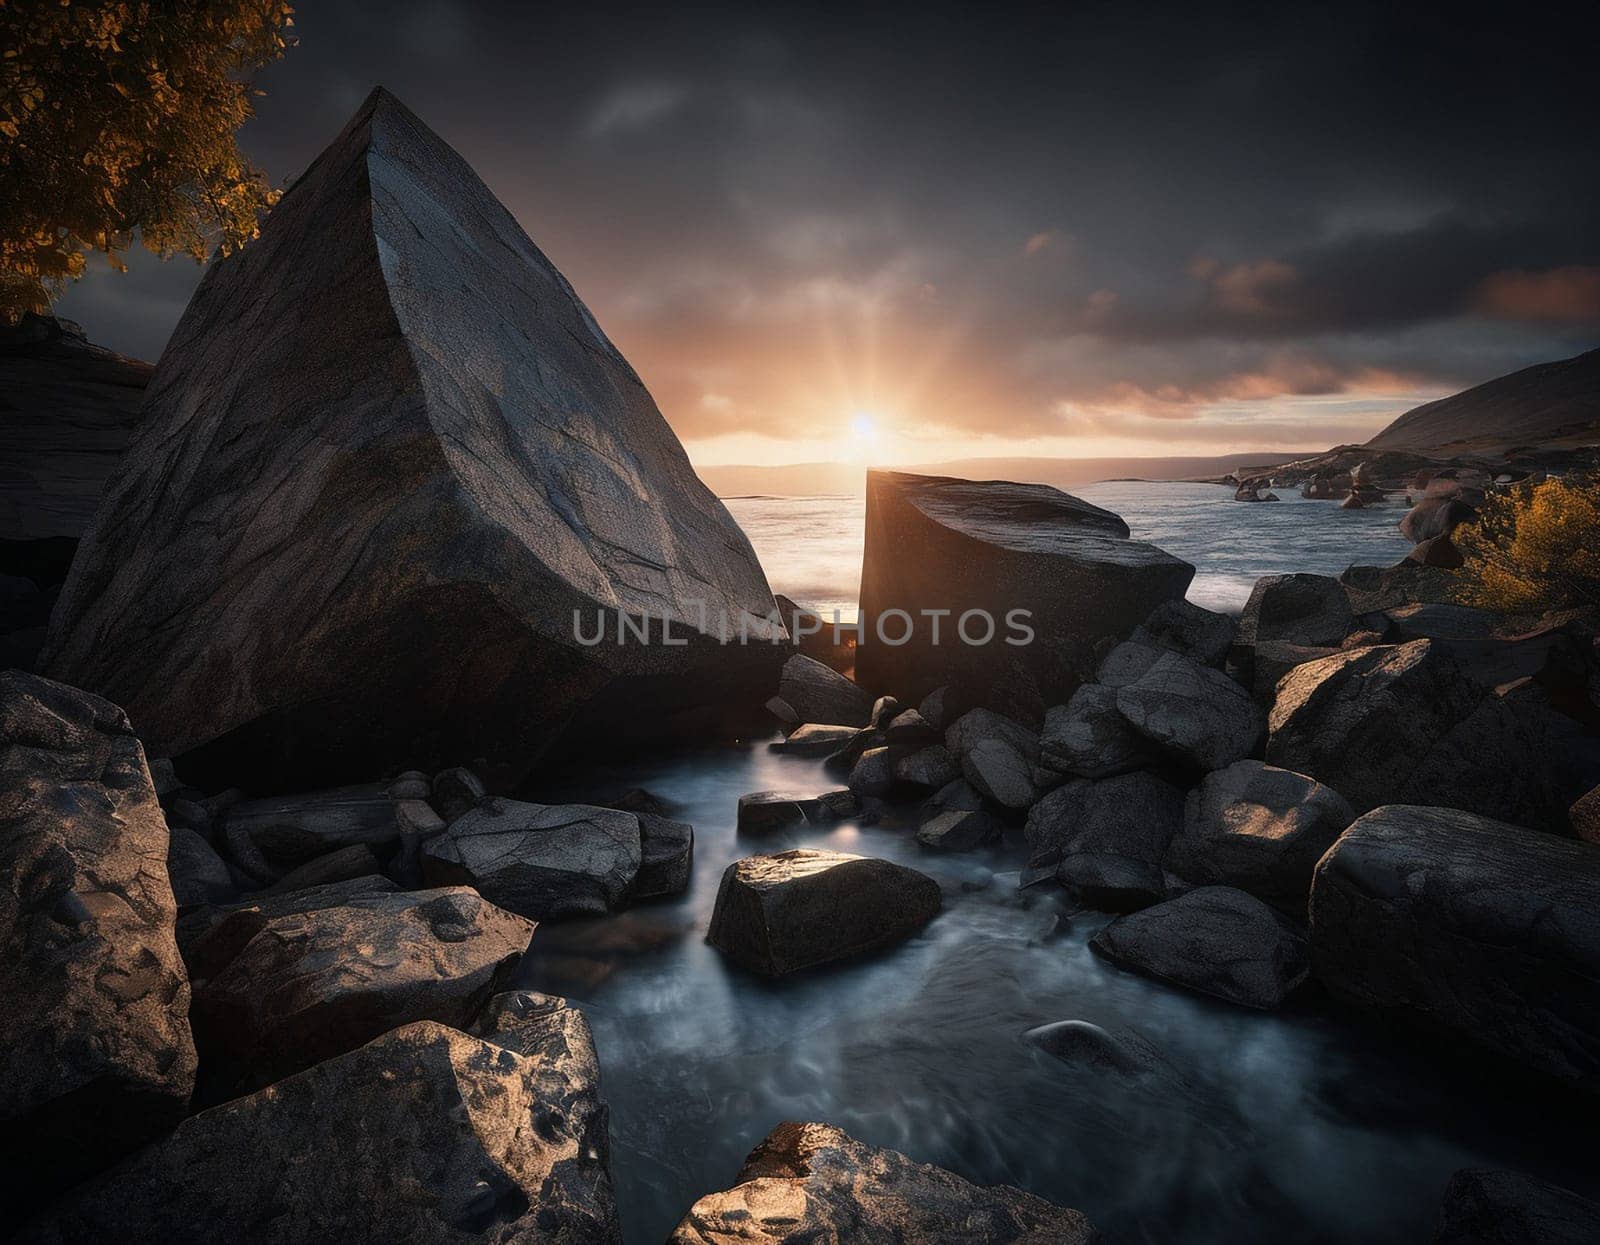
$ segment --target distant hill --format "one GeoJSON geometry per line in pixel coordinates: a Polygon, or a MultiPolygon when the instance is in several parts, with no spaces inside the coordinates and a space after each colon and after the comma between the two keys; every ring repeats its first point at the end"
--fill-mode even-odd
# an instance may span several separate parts
{"type": "Polygon", "coordinates": [[[1569,447],[1600,442],[1600,348],[1569,359],[1529,367],[1407,411],[1366,444],[1372,449],[1409,451],[1432,456],[1501,452],[1514,447],[1569,447]]]}
{"type": "MultiPolygon", "coordinates": [[[[894,468],[909,472],[972,479],[1002,479],[1068,488],[1107,479],[1177,480],[1220,476],[1245,466],[1267,467],[1295,458],[1294,452],[1273,451],[1201,457],[1063,458],[975,458],[894,468]]],[[[697,469],[702,480],[720,497],[763,495],[788,496],[863,495],[866,467],[859,465],[836,463],[808,463],[780,466],[708,466],[697,469]]]]}

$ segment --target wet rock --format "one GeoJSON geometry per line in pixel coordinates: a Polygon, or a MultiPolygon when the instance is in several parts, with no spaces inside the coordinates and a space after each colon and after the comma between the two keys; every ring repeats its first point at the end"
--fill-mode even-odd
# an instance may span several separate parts
{"type": "Polygon", "coordinates": [[[1310,906],[1312,959],[1317,975],[1331,992],[1352,1004],[1450,1034],[1590,1090],[1600,1090],[1600,848],[1449,809],[1389,805],[1357,819],[1323,859],[1315,872],[1310,906]]]}
{"type": "Polygon", "coordinates": [[[0,1215],[19,1197],[31,1203],[172,1126],[185,1113],[197,1063],[188,1022],[189,986],[174,936],[176,906],[167,870],[168,832],[139,744],[122,710],[97,696],[19,671],[0,672],[0,948],[0,1135],[0,1215]]]}
{"type": "Polygon", "coordinates": [[[858,734],[858,728],[852,726],[817,724],[806,724],[798,727],[786,739],[772,742],[769,747],[772,751],[792,754],[804,757],[826,757],[837,751],[858,734]]]}
{"type": "Polygon", "coordinates": [[[1032,773],[1039,758],[1039,740],[1035,733],[1021,724],[989,710],[980,708],[969,711],[946,730],[946,746],[959,762],[963,775],[985,798],[1006,808],[1019,809],[1028,807],[1039,797],[1032,773]]]}
{"type": "Polygon", "coordinates": [[[99,1180],[81,1188],[30,1227],[24,1239],[46,1245],[92,1240],[334,1240],[385,1245],[397,1241],[555,1240],[613,1245],[621,1240],[610,1178],[605,1106],[599,1097],[597,1067],[586,1025],[559,1000],[549,1001],[572,1020],[520,1018],[501,1008],[505,1031],[479,1038],[430,1021],[410,1024],[252,1095],[191,1117],[168,1138],[99,1180]]]}
{"type": "Polygon", "coordinates": [[[795,850],[774,855],[745,858],[730,865],[723,875],[706,940],[740,966],[764,976],[776,977],[890,947],[911,936],[936,915],[942,903],[938,884],[921,873],[888,861],[827,851],[795,850]]]}
{"type": "Polygon", "coordinates": [[[289,872],[268,888],[266,893],[277,894],[351,880],[376,874],[382,872],[382,865],[367,844],[354,844],[308,861],[289,872]]]}
{"type": "Polygon", "coordinates": [[[959,852],[970,851],[996,840],[1001,836],[1001,826],[989,813],[980,810],[976,811],[953,810],[939,813],[921,825],[917,834],[918,843],[934,851],[959,852]]]}
{"type": "Polygon", "coordinates": [[[1153,546],[1128,539],[1128,526],[1117,516],[1045,485],[979,482],[887,471],[868,471],[857,676],[864,686],[917,698],[941,685],[954,685],[980,703],[1019,666],[1045,704],[1062,702],[1088,671],[1096,645],[1107,637],[1126,635],[1162,602],[1183,597],[1194,568],[1153,546]],[[1006,644],[1015,634],[1007,615],[1023,609],[1037,639],[1029,645],[1006,644]],[[946,610],[937,643],[927,611],[946,610]],[[896,646],[879,638],[879,629],[890,641],[909,629],[908,642],[896,646]]]}
{"type": "Polygon", "coordinates": [[[394,802],[383,787],[373,784],[268,799],[241,801],[227,810],[224,824],[230,839],[242,834],[271,862],[280,866],[300,864],[344,847],[360,844],[387,849],[399,840],[400,828],[395,818],[394,802]]]}
{"type": "Polygon", "coordinates": [[[896,760],[894,764],[894,776],[897,782],[926,790],[940,789],[961,777],[960,765],[946,747],[937,743],[896,760]]]}
{"type": "Polygon", "coordinates": [[[1464,1169],[1454,1173],[1446,1187],[1434,1240],[1435,1245],[1591,1245],[1600,1219],[1600,1205],[1561,1187],[1516,1172],[1485,1169],[1464,1169]]]}
{"type": "Polygon", "coordinates": [[[1223,668],[1234,642],[1237,625],[1231,617],[1196,606],[1183,598],[1160,604],[1128,639],[1132,642],[1180,653],[1203,665],[1223,668]]]}
{"type": "MultiPolygon", "coordinates": [[[[1149,767],[1158,760],[1156,750],[1117,710],[1117,689],[1096,683],[1082,685],[1065,705],[1052,707],[1047,713],[1040,743],[1040,766],[1049,773],[1090,778],[1105,778],[1149,767]]],[[[1049,785],[1048,781],[1040,780],[1038,786],[1049,785]]]]}
{"type": "Polygon", "coordinates": [[[694,839],[694,828],[686,823],[647,813],[638,813],[641,839],[641,863],[633,885],[632,897],[637,900],[681,894],[688,889],[692,870],[694,839]]]}
{"type": "Polygon", "coordinates": [[[834,820],[836,815],[821,796],[790,791],[772,790],[748,793],[739,798],[737,817],[737,833],[759,835],[776,833],[806,825],[834,820]]]}
{"type": "Polygon", "coordinates": [[[1224,885],[1239,888],[1299,918],[1304,918],[1313,872],[1322,856],[1356,817],[1349,803],[1334,790],[1309,777],[1247,759],[1211,774],[1188,795],[1181,828],[1172,838],[1166,856],[1166,868],[1193,886],[1224,885]]]}
{"type": "Polygon", "coordinates": [[[265,919],[259,911],[237,911],[211,932],[212,939],[242,944],[231,958],[195,980],[191,1019],[210,1075],[225,1077],[238,1088],[255,1088],[351,1050],[401,1025],[424,1019],[464,1029],[492,995],[507,985],[534,931],[533,923],[503,910],[466,888],[354,898],[343,904],[265,919]]]}
{"type": "Polygon", "coordinates": [[[870,748],[884,745],[882,733],[869,727],[859,730],[825,758],[824,766],[831,772],[847,775],[863,753],[870,748]]]}
{"type": "Polygon", "coordinates": [[[1341,502],[1339,509],[1345,510],[1357,510],[1366,508],[1368,504],[1358,493],[1352,493],[1341,502]]]}
{"type": "Polygon", "coordinates": [[[428,841],[422,849],[422,874],[430,886],[471,885],[488,900],[514,913],[537,920],[576,915],[597,915],[620,908],[628,895],[642,862],[641,831],[637,815],[588,805],[539,805],[492,797],[449,825],[445,833],[428,841]]]}
{"type": "Polygon", "coordinates": [[[1405,644],[1352,651],[1295,667],[1281,683],[1269,718],[1268,763],[1316,778],[1341,793],[1359,814],[1386,803],[1435,804],[1537,826],[1557,825],[1565,813],[1545,763],[1549,750],[1537,717],[1523,717],[1444,643],[1418,639],[1405,644]]]}
{"type": "Polygon", "coordinates": [[[1123,1078],[1163,1073],[1169,1069],[1166,1059],[1155,1046],[1134,1032],[1125,1030],[1113,1033],[1100,1026],[1081,1020],[1065,1020],[1035,1027],[1022,1035],[1025,1041],[1073,1068],[1099,1075],[1108,1075],[1123,1078]]]}
{"type": "Polygon", "coordinates": [[[1090,940],[1090,949],[1120,967],[1248,1007],[1273,1010],[1308,977],[1305,937],[1285,917],[1255,897],[1229,887],[1203,887],[1164,903],[1113,921],[1090,940]]]}
{"type": "Polygon", "coordinates": [[[875,747],[863,752],[852,769],[847,784],[852,793],[859,797],[888,795],[895,787],[894,762],[888,747],[875,747]]]}
{"type": "Polygon", "coordinates": [[[169,830],[167,869],[178,910],[182,911],[206,904],[227,902],[235,897],[236,889],[226,864],[206,840],[194,830],[181,826],[172,826],[169,830]]]}
{"type": "Polygon", "coordinates": [[[1134,730],[1181,763],[1206,771],[1215,770],[1252,754],[1263,735],[1264,716],[1245,689],[1227,675],[1169,651],[1134,683],[1118,689],[1116,696],[1117,711],[1134,730]]]}
{"type": "Polygon", "coordinates": [[[874,701],[864,689],[827,666],[797,653],[783,665],[778,696],[794,709],[802,722],[846,725],[858,727],[868,725],[874,701]]]}
{"type": "Polygon", "coordinates": [[[1055,868],[1057,879],[1092,907],[1112,911],[1132,911],[1160,902],[1164,894],[1162,862],[1170,841],[1182,824],[1184,801],[1183,791],[1150,773],[1134,773],[1097,781],[1076,780],[1046,795],[1029,812],[1025,831],[1030,847],[1030,867],[1055,868]]]}
{"type": "Polygon", "coordinates": [[[723,1245],[735,1241],[766,1245],[856,1241],[981,1241],[988,1245],[1086,1245],[1098,1236],[1085,1216],[1008,1186],[978,1187],[943,1169],[915,1162],[898,1152],[864,1145],[833,1126],[815,1123],[783,1123],[750,1154],[732,1189],[704,1196],[693,1205],[670,1239],[670,1245],[723,1245]]]}
{"type": "Polygon", "coordinates": [[[453,767],[435,775],[432,785],[432,803],[446,822],[455,820],[475,807],[488,796],[483,782],[476,773],[464,767],[453,767]]]}
{"type": "Polygon", "coordinates": [[[925,801],[929,809],[974,811],[984,808],[983,796],[963,778],[958,778],[943,786],[925,801]]]}
{"type": "Polygon", "coordinates": [[[772,678],[773,645],[721,643],[719,627],[770,639],[772,595],[748,539],[696,474],[644,386],[564,280],[460,157],[388,93],[378,89],[272,213],[252,246],[210,266],[167,347],[146,395],[140,427],[77,554],[52,625],[45,668],[122,702],[157,755],[181,755],[213,743],[212,760],[270,761],[299,785],[482,754],[526,767],[559,732],[676,732],[684,709],[752,695],[772,678]],[[612,642],[623,627],[666,614],[678,643],[612,642]],[[583,644],[574,616],[590,629],[606,623],[607,643],[583,644]]]}

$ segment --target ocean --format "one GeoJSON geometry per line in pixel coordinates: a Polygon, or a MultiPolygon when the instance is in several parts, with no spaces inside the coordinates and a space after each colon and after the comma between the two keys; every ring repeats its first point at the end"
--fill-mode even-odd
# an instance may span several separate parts
{"type": "MultiPolygon", "coordinates": [[[[1360,510],[1342,511],[1336,502],[1304,500],[1294,490],[1282,490],[1280,503],[1249,504],[1232,502],[1232,489],[1205,484],[1108,481],[1076,488],[1075,495],[1122,515],[1134,538],[1154,543],[1197,567],[1189,598],[1205,608],[1236,613],[1243,606],[1257,577],[1300,570],[1336,576],[1352,563],[1388,565],[1402,559],[1412,546],[1396,530],[1404,510],[1398,501],[1360,510]]],[[[750,538],[774,589],[830,618],[837,609],[842,620],[853,620],[857,614],[865,500],[858,496],[821,497],[734,497],[724,502],[750,538]]]]}

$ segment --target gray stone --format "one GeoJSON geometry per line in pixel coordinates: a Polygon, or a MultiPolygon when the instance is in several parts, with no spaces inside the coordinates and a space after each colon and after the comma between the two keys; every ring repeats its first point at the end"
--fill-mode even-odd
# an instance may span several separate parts
{"type": "Polygon", "coordinates": [[[898,699],[893,696],[883,695],[876,698],[873,703],[868,724],[875,729],[884,730],[901,711],[902,707],[898,699]]]}
{"type": "Polygon", "coordinates": [[[819,662],[797,653],[783,664],[778,696],[794,709],[802,722],[866,727],[871,717],[873,701],[867,692],[847,678],[819,662]]]}
{"type": "Polygon", "coordinates": [[[688,889],[692,870],[694,833],[692,825],[650,813],[637,813],[641,838],[641,863],[633,885],[632,897],[637,900],[681,894],[688,889]]]}
{"type": "Polygon", "coordinates": [[[1033,781],[1033,772],[1039,757],[1039,736],[1022,724],[986,709],[970,710],[946,730],[946,746],[959,762],[963,775],[985,798],[1001,806],[1014,809],[1026,808],[1038,798],[1039,792],[1033,781]]]}
{"type": "Polygon", "coordinates": [[[1166,857],[1166,868],[1192,886],[1227,885],[1244,890],[1303,920],[1313,873],[1319,860],[1355,818],[1355,811],[1339,793],[1309,777],[1247,759],[1213,773],[1188,795],[1181,829],[1171,840],[1166,857]]]}
{"type": "Polygon", "coordinates": [[[373,784],[267,799],[240,801],[226,811],[224,824],[230,843],[243,834],[268,861],[278,866],[299,864],[344,847],[362,844],[372,847],[391,847],[400,837],[393,800],[381,786],[373,784]]]}
{"type": "Polygon", "coordinates": [[[1322,860],[1315,873],[1310,906],[1312,959],[1317,976],[1334,995],[1360,1007],[1416,1023],[1515,1060],[1590,1091],[1600,1090],[1600,847],[1454,810],[1388,805],[1357,819],[1322,860]]]}
{"type": "Polygon", "coordinates": [[[1324,576],[1300,573],[1266,576],[1258,580],[1241,614],[1238,626],[1237,643],[1248,647],[1269,641],[1281,641],[1299,645],[1337,647],[1352,626],[1353,618],[1348,595],[1338,580],[1324,576]]]}
{"type": "Polygon", "coordinates": [[[432,784],[428,774],[413,770],[400,774],[387,787],[388,794],[397,801],[404,800],[427,800],[431,794],[432,784]]]}
{"type": "Polygon", "coordinates": [[[482,802],[487,796],[485,785],[479,776],[470,769],[463,767],[453,767],[436,774],[432,782],[431,802],[446,822],[455,820],[482,802]]]}
{"type": "Polygon", "coordinates": [[[238,948],[234,955],[195,979],[191,1020],[209,1074],[236,1089],[253,1089],[351,1050],[403,1024],[426,1019],[464,1029],[493,994],[508,985],[534,930],[534,924],[499,908],[465,887],[355,898],[343,904],[267,918],[257,909],[232,913],[210,937],[238,948]]]}
{"type": "MultiPolygon", "coordinates": [[[[1252,692],[1257,699],[1270,705],[1275,698],[1277,686],[1293,668],[1339,654],[1347,649],[1342,647],[1298,645],[1285,641],[1265,641],[1255,645],[1249,665],[1252,692]]],[[[1369,643],[1358,647],[1371,647],[1369,643]]]]}
{"type": "Polygon", "coordinates": [[[1089,670],[1096,646],[1108,637],[1126,635],[1164,601],[1181,598],[1194,574],[1193,567],[1153,546],[1129,539],[1127,526],[1118,516],[1046,485],[984,482],[876,470],[868,472],[857,675],[863,686],[911,699],[950,683],[976,703],[1017,675],[1050,704],[1064,699],[1089,670]],[[1007,617],[1019,609],[1036,635],[1032,644],[1006,643],[1017,636],[1007,617]],[[907,627],[891,610],[911,615],[910,640],[900,646],[881,641],[878,632],[893,640],[907,627]],[[946,610],[937,642],[927,611],[946,610]],[[966,621],[966,641],[959,636],[963,618],[974,611],[988,613],[966,621]]]}
{"type": "Polygon", "coordinates": [[[1520,714],[1441,641],[1417,640],[1405,644],[1356,650],[1296,667],[1282,680],[1270,717],[1267,762],[1313,777],[1336,789],[1360,813],[1387,803],[1416,803],[1456,808],[1522,824],[1556,827],[1566,813],[1547,766],[1551,748],[1538,716],[1520,714]]]}
{"type": "Polygon", "coordinates": [[[917,832],[917,840],[923,846],[935,851],[954,852],[970,851],[1000,839],[1002,826],[986,811],[953,810],[939,813],[923,823],[917,832]]]}
{"type": "Polygon", "coordinates": [[[903,749],[915,749],[939,742],[942,738],[942,733],[928,722],[917,709],[906,709],[894,716],[885,728],[886,740],[890,746],[903,749]]]}
{"type": "Polygon", "coordinates": [[[80,1188],[25,1231],[26,1242],[48,1245],[94,1240],[334,1241],[388,1245],[394,1242],[562,1241],[580,1245],[619,1245],[621,1240],[609,1170],[606,1107],[599,1098],[598,1069],[587,1027],[561,1000],[548,1000],[557,1013],[544,1019],[498,1008],[504,1031],[478,1037],[429,1021],[409,1024],[260,1092],[188,1118],[171,1136],[99,1180],[80,1188]]]}
{"type": "Polygon", "coordinates": [[[576,915],[599,915],[623,906],[642,863],[641,831],[637,815],[588,805],[539,805],[492,797],[449,825],[445,833],[428,841],[422,848],[422,873],[429,886],[474,886],[484,897],[514,913],[537,920],[576,915]]]}
{"type": "Polygon", "coordinates": [[[931,809],[946,810],[975,811],[982,809],[984,805],[983,797],[974,787],[963,778],[957,778],[948,783],[927,799],[926,806],[931,809]]]}
{"type": "Polygon", "coordinates": [[[718,629],[779,638],[770,590],[748,539],[700,479],[642,383],[562,277],[464,161],[392,96],[378,89],[271,213],[253,245],[209,265],[148,387],[140,427],[79,549],[52,622],[43,668],[123,702],[157,755],[181,755],[215,741],[215,756],[267,760],[302,784],[480,755],[525,768],[559,732],[678,730],[677,710],[760,694],[780,651],[768,643],[721,643],[718,629]],[[622,624],[666,613],[681,644],[614,642],[622,624]],[[583,644],[575,618],[588,629],[607,623],[606,643],[583,644]]]}
{"type": "Polygon", "coordinates": [[[1600,1220],[1600,1205],[1561,1187],[1517,1172],[1483,1169],[1464,1169],[1453,1173],[1444,1194],[1433,1245],[1593,1245],[1600,1220]]]}
{"type": "Polygon", "coordinates": [[[1229,616],[1204,609],[1184,599],[1176,599],[1160,604],[1129,637],[1130,641],[1182,653],[1201,664],[1221,669],[1225,664],[1235,639],[1236,623],[1229,616]]]}
{"type": "Polygon", "coordinates": [[[786,700],[778,696],[773,696],[766,701],[764,706],[777,721],[781,729],[785,731],[791,731],[801,726],[803,721],[800,715],[786,700]]]}
{"type": "Polygon", "coordinates": [[[961,776],[960,766],[946,747],[937,743],[897,759],[894,764],[894,776],[899,783],[928,790],[941,789],[961,776]]]}
{"type": "Polygon", "coordinates": [[[785,739],[772,742],[769,746],[772,751],[791,754],[803,757],[826,757],[836,752],[858,734],[859,728],[852,726],[820,724],[806,724],[798,727],[785,739]]]}
{"type": "Polygon", "coordinates": [[[123,711],[98,697],[18,671],[0,672],[0,940],[0,1122],[6,1140],[0,1150],[0,1204],[19,1192],[35,1200],[170,1127],[186,1113],[197,1061],[188,1020],[190,987],[174,936],[176,906],[167,871],[168,832],[137,740],[123,711]]]}
{"type": "Polygon", "coordinates": [[[771,790],[748,793],[739,798],[737,814],[737,830],[739,834],[762,835],[776,833],[814,823],[834,820],[834,814],[818,795],[790,791],[771,790]]]}
{"type": "Polygon", "coordinates": [[[379,875],[370,876],[271,895],[259,893],[228,904],[210,905],[187,912],[179,917],[176,928],[177,942],[191,980],[204,978],[232,958],[257,927],[279,916],[344,905],[356,899],[397,893],[400,889],[392,879],[379,875]],[[214,941],[209,936],[233,914],[241,911],[258,913],[256,924],[240,923],[231,925],[214,941]]]}
{"type": "Polygon", "coordinates": [[[194,830],[181,826],[171,826],[169,830],[167,869],[175,901],[180,912],[201,905],[227,902],[235,897],[236,889],[226,864],[206,840],[194,830]]]}
{"type": "Polygon", "coordinates": [[[1149,644],[1126,641],[1115,646],[1101,662],[1096,672],[1095,681],[1107,688],[1117,689],[1135,683],[1157,663],[1167,651],[1149,644]]]}
{"type": "Polygon", "coordinates": [[[1169,651],[1136,681],[1116,691],[1117,710],[1133,729],[1181,763],[1205,771],[1221,768],[1254,752],[1263,734],[1264,717],[1246,690],[1227,675],[1169,651]]]}
{"type": "Polygon", "coordinates": [[[1245,892],[1225,887],[1202,887],[1168,902],[1116,919],[1092,938],[1089,949],[1120,967],[1251,1008],[1274,1009],[1308,977],[1305,937],[1277,911],[1245,892]]]}
{"type": "Polygon", "coordinates": [[[1183,791],[1152,774],[1136,773],[1096,781],[1075,780],[1043,797],[1029,812],[1025,832],[1031,849],[1029,867],[1054,869],[1058,880],[1092,907],[1113,911],[1132,911],[1160,901],[1164,894],[1162,860],[1171,839],[1182,823],[1183,791]]]}
{"type": "Polygon", "coordinates": [[[1066,1020],[1038,1026],[1023,1033],[1024,1040],[1070,1067],[1099,1076],[1109,1075],[1118,1078],[1136,1078],[1169,1071],[1169,1064],[1158,1048],[1134,1032],[1125,1030],[1114,1033],[1100,1026],[1081,1020],[1066,1020]]]}
{"type": "Polygon", "coordinates": [[[771,855],[750,857],[732,863],[723,874],[706,940],[742,967],[767,977],[777,977],[890,947],[912,936],[940,911],[941,897],[938,885],[924,874],[888,861],[827,851],[797,850],[771,855]]]}
{"type": "Polygon", "coordinates": [[[847,784],[852,793],[859,797],[888,795],[895,787],[894,762],[888,747],[875,747],[863,752],[850,772],[847,784]]]}
{"type": "Polygon", "coordinates": [[[265,890],[269,894],[278,894],[370,876],[382,872],[382,865],[367,844],[355,844],[315,858],[291,870],[265,890]]]}
{"type": "Polygon", "coordinates": [[[800,1245],[811,1242],[970,1242],[974,1245],[1087,1245],[1099,1237],[1085,1216],[1009,1186],[978,1187],[948,1171],[916,1162],[895,1151],[864,1145],[830,1124],[788,1122],[780,1125],[750,1154],[732,1189],[707,1195],[696,1201],[671,1237],[668,1245],[728,1245],[736,1241],[764,1245],[800,1245]]]}
{"type": "Polygon", "coordinates": [[[933,729],[942,731],[953,720],[950,711],[954,697],[948,685],[941,685],[928,693],[922,700],[918,707],[919,714],[933,729]]]}
{"type": "Polygon", "coordinates": [[[1048,709],[1040,742],[1040,766],[1057,774],[1094,778],[1105,778],[1150,767],[1157,759],[1156,749],[1121,716],[1117,709],[1117,689],[1095,683],[1081,686],[1066,704],[1048,709]]]}

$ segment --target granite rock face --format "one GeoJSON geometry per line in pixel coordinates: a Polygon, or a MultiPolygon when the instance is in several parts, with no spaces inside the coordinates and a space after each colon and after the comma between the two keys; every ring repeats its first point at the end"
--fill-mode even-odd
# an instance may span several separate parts
{"type": "Polygon", "coordinates": [[[1107,636],[1124,637],[1161,603],[1183,597],[1194,567],[1150,545],[1128,539],[1128,528],[1118,516],[1045,485],[969,481],[886,471],[868,472],[857,677],[869,690],[889,692],[910,703],[942,684],[954,684],[982,704],[995,686],[1023,675],[1047,704],[1062,702],[1092,666],[1094,645],[1107,636]],[[1007,644],[1020,633],[1008,626],[1008,615],[1021,609],[1034,635],[1028,644],[1007,644]],[[891,642],[907,627],[894,610],[908,612],[914,625],[907,644],[880,641],[879,626],[891,642]],[[993,634],[980,616],[965,622],[968,643],[961,640],[962,615],[984,610],[993,618],[993,634]],[[927,610],[944,610],[937,644],[927,610]]]}
{"type": "Polygon", "coordinates": [[[1305,936],[1277,911],[1245,892],[1227,887],[1202,887],[1167,902],[1115,920],[1091,939],[1090,949],[1121,967],[1238,1004],[1259,1009],[1275,1009],[1308,978],[1305,936]]]}
{"type": "Polygon", "coordinates": [[[1224,673],[1175,652],[1167,652],[1136,680],[1116,691],[1116,707],[1127,724],[1163,753],[1185,766],[1207,772],[1252,755],[1264,732],[1264,716],[1245,689],[1224,673]]]}
{"type": "Polygon", "coordinates": [[[1440,807],[1390,806],[1369,812],[1350,827],[1318,865],[1311,894],[1311,954],[1317,977],[1336,995],[1362,1008],[1429,1026],[1589,1090],[1600,1091],[1600,847],[1440,807]]]}
{"type": "Polygon", "coordinates": [[[1181,829],[1170,839],[1165,867],[1193,886],[1220,884],[1236,887],[1304,920],[1312,876],[1319,860],[1355,818],[1354,810],[1340,794],[1312,778],[1247,759],[1208,775],[1188,796],[1181,829]]]}
{"type": "Polygon", "coordinates": [[[538,805],[492,797],[450,824],[445,833],[428,841],[422,848],[422,872],[430,886],[472,886],[491,902],[528,918],[543,919],[572,915],[600,915],[624,905],[644,860],[639,818],[631,813],[585,805],[538,805]]]}
{"type": "Polygon", "coordinates": [[[1398,645],[1358,649],[1294,667],[1282,680],[1270,716],[1266,760],[1271,764],[1316,778],[1341,793],[1359,814],[1391,802],[1439,805],[1538,827],[1559,825],[1567,815],[1547,764],[1551,752],[1537,716],[1522,715],[1445,642],[1421,639],[1398,645]]]}
{"type": "Polygon", "coordinates": [[[857,955],[885,949],[915,934],[941,910],[939,885],[925,875],[892,862],[828,851],[794,850],[773,855],[749,857],[731,864],[722,877],[706,940],[743,967],[764,976],[777,977],[857,955]]]}
{"type": "Polygon", "coordinates": [[[621,1240],[609,1170],[606,1107],[599,1097],[597,1064],[586,1024],[560,1000],[524,995],[494,1009],[499,1027],[475,1037],[430,1021],[410,1024],[256,1093],[188,1118],[171,1136],[73,1194],[23,1231],[22,1240],[48,1245],[90,1240],[399,1242],[561,1241],[582,1245],[617,1245],[621,1240]]]}
{"type": "Polygon", "coordinates": [[[428,1019],[459,1028],[467,1027],[491,996],[506,987],[533,933],[533,923],[498,908],[467,888],[446,889],[355,898],[341,904],[273,917],[251,910],[236,911],[212,932],[213,946],[237,945],[236,953],[195,979],[192,1017],[198,1045],[213,1076],[224,1066],[231,1087],[256,1088],[353,1049],[402,1024],[428,1019]]]}
{"type": "Polygon", "coordinates": [[[873,705],[872,697],[855,683],[822,663],[802,654],[794,654],[782,667],[778,695],[807,723],[860,727],[867,725],[873,705]]]}
{"type": "Polygon", "coordinates": [[[1133,911],[1161,901],[1165,891],[1162,860],[1183,821],[1184,797],[1180,789],[1152,774],[1140,772],[1099,780],[1076,780],[1048,794],[1029,810],[1026,832],[1031,851],[1030,868],[1055,868],[1058,880],[1092,907],[1113,911],[1133,911]]]}
{"type": "Polygon", "coordinates": [[[1049,708],[1040,741],[1040,765],[1045,771],[1097,780],[1146,768],[1157,760],[1155,746],[1135,729],[1117,711],[1117,689],[1097,683],[1088,683],[1079,688],[1066,704],[1049,708]]]}
{"type": "Polygon", "coordinates": [[[695,1203],[671,1237],[668,1245],[799,1245],[803,1242],[944,1242],[954,1245],[1086,1245],[1099,1237],[1085,1216],[1009,1186],[978,1187],[946,1170],[917,1162],[896,1151],[867,1146],[828,1124],[791,1122],[779,1125],[748,1157],[731,1190],[707,1195],[695,1203]]]}
{"type": "Polygon", "coordinates": [[[0,674],[0,972],[0,1136],[0,1203],[64,1184],[174,1125],[185,1112],[194,1082],[196,1059],[188,1018],[190,986],[174,935],[177,910],[167,871],[168,832],[140,746],[123,711],[103,699],[48,680],[10,670],[0,674]]]}
{"type": "Polygon", "coordinates": [[[153,753],[271,761],[286,783],[441,765],[473,755],[527,767],[556,735],[627,720],[633,733],[676,728],[675,712],[747,695],[758,705],[781,651],[770,643],[721,644],[722,629],[758,640],[783,636],[759,562],[727,510],[702,484],[647,391],[568,284],[459,156],[381,88],[276,206],[254,244],[209,266],[151,381],[139,430],[78,553],[54,618],[41,668],[122,702],[153,753]],[[617,641],[619,625],[649,619],[659,641],[661,614],[672,615],[674,644],[617,641]]]}
{"type": "Polygon", "coordinates": [[[1033,776],[1039,759],[1039,738],[1033,731],[1012,719],[980,707],[964,714],[945,730],[946,748],[959,764],[963,777],[990,802],[1011,809],[1027,808],[1039,795],[1033,776]]]}

